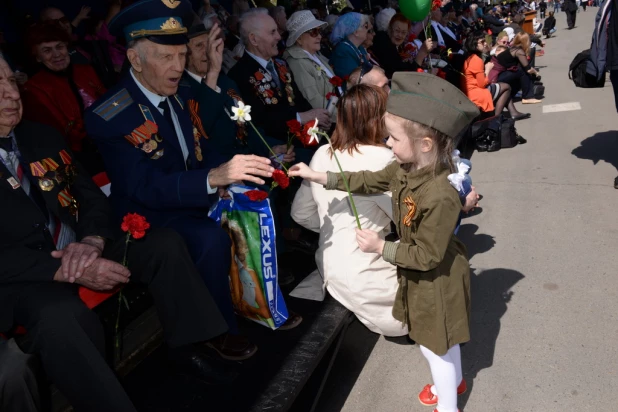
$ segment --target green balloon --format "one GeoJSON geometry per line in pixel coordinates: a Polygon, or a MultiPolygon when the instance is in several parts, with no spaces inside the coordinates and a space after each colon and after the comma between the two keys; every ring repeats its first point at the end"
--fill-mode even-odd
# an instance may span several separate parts
{"type": "Polygon", "coordinates": [[[399,0],[399,4],[401,13],[407,18],[413,22],[417,22],[421,21],[427,17],[430,11],[432,3],[432,0],[399,0]]]}

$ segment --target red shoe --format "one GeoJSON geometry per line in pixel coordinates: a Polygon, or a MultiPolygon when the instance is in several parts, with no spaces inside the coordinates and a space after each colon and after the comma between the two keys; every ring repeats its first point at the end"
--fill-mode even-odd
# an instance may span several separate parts
{"type": "MultiPolygon", "coordinates": [[[[419,394],[418,397],[420,403],[426,406],[433,406],[437,405],[438,401],[438,397],[431,392],[431,384],[427,384],[419,394]]],[[[462,381],[457,389],[457,394],[460,395],[464,394],[467,390],[466,381],[462,379],[462,381]]]]}

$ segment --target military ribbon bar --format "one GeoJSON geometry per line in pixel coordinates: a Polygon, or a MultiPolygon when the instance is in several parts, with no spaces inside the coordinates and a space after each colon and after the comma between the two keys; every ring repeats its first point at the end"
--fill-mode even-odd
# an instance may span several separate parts
{"type": "Polygon", "coordinates": [[[68,190],[69,189],[65,189],[58,193],[58,200],[62,207],[66,207],[70,206],[73,201],[73,198],[68,190]]]}
{"type": "Polygon", "coordinates": [[[202,136],[206,139],[209,139],[203,127],[201,119],[199,115],[199,103],[191,98],[188,102],[189,111],[192,122],[194,126],[200,134],[202,136]]]}
{"type": "Polygon", "coordinates": [[[51,158],[45,158],[47,159],[43,159],[42,162],[43,165],[47,171],[55,171],[59,166],[59,164],[51,158]]]}
{"type": "Polygon", "coordinates": [[[71,157],[66,150],[63,150],[59,152],[59,154],[62,160],[65,165],[68,165],[72,163],[71,157]]]}
{"type": "Polygon", "coordinates": [[[32,175],[36,177],[40,177],[44,176],[47,171],[43,165],[39,161],[30,163],[31,173],[32,175]]]}

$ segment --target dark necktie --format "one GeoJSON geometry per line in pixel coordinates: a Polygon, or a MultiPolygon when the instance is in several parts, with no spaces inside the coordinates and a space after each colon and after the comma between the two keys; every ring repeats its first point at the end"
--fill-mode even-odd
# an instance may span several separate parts
{"type": "Polygon", "coordinates": [[[163,115],[167,122],[170,127],[174,128],[174,121],[173,123],[171,112],[170,105],[167,98],[166,98],[159,103],[158,107],[163,110],[163,115]]]}
{"type": "Polygon", "coordinates": [[[273,63],[272,60],[268,62],[266,68],[272,77],[276,85],[280,88],[281,86],[277,71],[276,71],[273,63]]]}

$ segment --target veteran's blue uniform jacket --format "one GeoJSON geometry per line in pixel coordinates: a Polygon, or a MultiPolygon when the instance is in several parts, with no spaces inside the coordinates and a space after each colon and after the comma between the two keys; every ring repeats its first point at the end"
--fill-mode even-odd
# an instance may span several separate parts
{"type": "Polygon", "coordinates": [[[111,184],[111,200],[115,215],[119,218],[130,212],[143,214],[154,225],[161,226],[180,214],[205,214],[210,203],[207,187],[207,176],[210,170],[225,160],[211,148],[209,143],[191,120],[190,107],[196,108],[189,99],[190,95],[183,93],[183,89],[189,92],[188,88],[180,88],[176,95],[169,97],[182,129],[189,153],[185,163],[175,129],[141,91],[129,72],[120,83],[89,108],[85,115],[85,122],[88,133],[95,141],[103,157],[111,184]]]}

